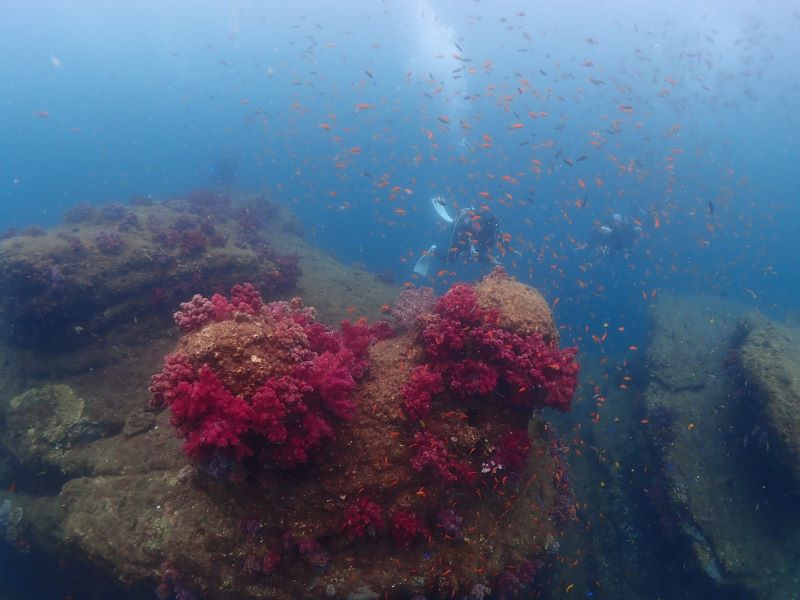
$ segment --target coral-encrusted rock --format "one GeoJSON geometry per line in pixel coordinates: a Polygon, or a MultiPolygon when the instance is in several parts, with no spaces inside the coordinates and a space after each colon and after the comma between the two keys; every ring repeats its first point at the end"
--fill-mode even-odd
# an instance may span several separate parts
{"type": "Polygon", "coordinates": [[[252,395],[268,377],[288,374],[296,361],[290,358],[291,349],[289,339],[301,344],[306,340],[301,327],[295,324],[285,324],[279,333],[277,323],[243,316],[238,319],[213,323],[202,329],[191,333],[181,339],[176,351],[186,357],[194,365],[208,364],[234,394],[252,395]],[[280,335],[281,344],[277,343],[280,335]]]}
{"type": "MultiPolygon", "coordinates": [[[[423,364],[413,372],[409,386],[421,390],[421,401],[405,391],[406,406],[414,413],[419,413],[427,402],[428,385],[440,385],[432,380],[423,387],[419,380],[420,376],[430,379],[426,370],[439,377],[453,394],[468,403],[484,396],[502,398],[504,404],[528,409],[544,405],[564,411],[568,410],[576,383],[577,364],[574,360],[577,349],[560,350],[554,337],[547,337],[535,329],[529,333],[516,321],[517,329],[503,326],[505,310],[514,315],[524,314],[524,309],[530,305],[526,291],[532,289],[505,278],[502,272],[496,271],[489,279],[501,291],[496,297],[496,305],[484,306],[476,289],[466,284],[456,284],[437,303],[433,312],[419,317],[419,341],[423,350],[423,364]]],[[[542,316],[552,324],[549,308],[542,316]]],[[[479,399],[480,406],[486,403],[479,399]]]]}
{"type": "Polygon", "coordinates": [[[41,350],[48,355],[90,345],[109,335],[119,335],[121,326],[152,321],[151,317],[168,317],[176,304],[196,292],[207,294],[228,289],[237,281],[252,280],[268,298],[285,297],[301,293],[327,318],[343,318],[356,307],[358,314],[377,316],[379,306],[397,293],[392,286],[381,284],[363,270],[343,266],[284,227],[293,217],[269,200],[240,193],[235,196],[211,191],[158,203],[132,201],[131,206],[109,205],[100,210],[85,205],[69,212],[68,223],[45,230],[31,228],[22,234],[0,239],[0,339],[14,346],[41,350]]]}
{"type": "Polygon", "coordinates": [[[303,307],[301,301],[265,303],[250,283],[233,287],[230,300],[216,293],[210,300],[197,295],[175,315],[176,324],[189,332],[182,338],[177,351],[166,358],[163,371],[154,376],[150,389],[154,396],[152,407],[170,406],[173,424],[182,438],[186,454],[199,461],[246,462],[251,470],[257,470],[265,463],[288,467],[306,463],[310,455],[334,436],[334,422],[351,418],[357,409],[350,397],[366,367],[365,359],[371,342],[387,331],[343,321],[341,332],[336,332],[315,321],[315,310],[303,307]]]}
{"type": "Polygon", "coordinates": [[[0,242],[0,287],[4,292],[0,299],[0,337],[17,346],[46,346],[49,350],[87,344],[119,324],[146,316],[164,314],[191,290],[207,293],[228,287],[246,277],[272,293],[280,293],[295,289],[300,272],[297,266],[283,263],[284,256],[272,248],[277,236],[287,237],[276,231],[275,225],[262,225],[244,237],[239,226],[229,215],[220,213],[202,218],[198,208],[191,212],[179,202],[149,206],[121,207],[122,212],[112,211],[107,215],[90,213],[77,225],[55,227],[42,236],[18,236],[0,242]],[[206,237],[201,228],[212,229],[223,235],[220,244],[206,247],[197,241],[206,237]]]}
{"type": "MultiPolygon", "coordinates": [[[[59,500],[65,516],[55,531],[76,558],[112,571],[118,579],[136,588],[154,588],[212,600],[387,597],[465,597],[473,589],[509,598],[525,593],[526,585],[548,582],[539,570],[552,556],[562,525],[576,513],[558,447],[539,410],[547,404],[553,360],[563,360],[564,372],[575,374],[570,354],[536,336],[523,337],[498,327],[496,309],[479,309],[476,320],[463,325],[488,344],[496,336],[510,343],[507,359],[535,368],[532,381],[542,387],[515,404],[500,390],[462,383],[459,394],[442,386],[430,388],[429,407],[423,421],[405,415],[403,391],[414,368],[432,368],[419,327],[402,337],[381,340],[380,329],[352,323],[337,331],[323,325],[297,304],[253,306],[218,302],[212,320],[187,332],[153,385],[156,406],[170,406],[157,416],[157,426],[142,425],[72,452],[66,473],[75,477],[64,485],[59,500]],[[306,429],[301,419],[280,424],[280,417],[302,405],[327,419],[333,434],[315,447],[301,463],[287,465],[263,453],[306,429]],[[200,433],[183,455],[168,422],[176,405],[181,416],[177,423],[179,434],[200,433]],[[254,451],[249,457],[238,451],[244,446],[254,451]],[[355,360],[342,362],[349,351],[355,360]]],[[[434,313],[448,327],[460,308],[476,302],[473,288],[464,285],[441,301],[434,313]]],[[[504,373],[496,381],[507,386],[504,373]]]]}
{"type": "MultiPolygon", "coordinates": [[[[163,562],[168,561],[182,574],[182,585],[196,596],[211,600],[322,598],[328,593],[342,600],[371,590],[379,596],[406,600],[416,594],[464,592],[481,583],[509,597],[526,582],[538,581],[523,567],[547,557],[546,545],[558,537],[564,512],[572,509],[563,489],[565,478],[546,425],[538,420],[530,427],[530,457],[518,477],[504,481],[502,475],[484,475],[486,483],[464,486],[447,484],[428,471],[420,473],[409,466],[417,449],[402,413],[399,391],[408,377],[413,341],[408,337],[379,342],[371,349],[370,373],[356,393],[358,412],[338,430],[336,438],[299,473],[267,475],[259,486],[209,481],[208,475],[185,476],[174,459],[181,454],[175,445],[170,456],[157,454],[169,448],[166,425],[143,435],[102,440],[102,452],[89,452],[96,462],[107,465],[107,458],[123,450],[127,460],[116,473],[86,464],[84,470],[104,473],[103,477],[77,477],[66,484],[59,499],[66,513],[61,528],[74,556],[83,556],[95,564],[110,565],[121,580],[132,586],[154,588],[161,579],[163,562]],[[319,549],[310,553],[308,541],[316,541],[319,549]]],[[[459,416],[437,417],[449,423],[454,436],[463,436],[463,421],[459,416]]]]}
{"type": "Polygon", "coordinates": [[[540,333],[547,342],[558,343],[559,339],[558,331],[555,325],[550,307],[545,299],[536,289],[513,280],[504,273],[501,267],[496,267],[494,272],[475,285],[475,292],[482,307],[499,309],[501,313],[500,326],[521,335],[529,335],[533,333],[540,333]]]}
{"type": "Polygon", "coordinates": [[[796,487],[800,488],[800,328],[782,327],[772,323],[750,320],[751,330],[740,350],[740,360],[742,368],[749,382],[756,390],[763,403],[761,408],[773,447],[773,458],[782,462],[785,469],[794,479],[796,487]]]}
{"type": "Polygon", "coordinates": [[[75,443],[88,441],[99,436],[99,432],[83,414],[84,406],[83,400],[67,385],[48,385],[30,390],[11,399],[5,409],[5,430],[2,437],[4,444],[15,457],[30,469],[59,468],[65,455],[75,443]]]}
{"type": "MultiPolygon", "coordinates": [[[[151,385],[156,406],[167,404],[187,455],[206,473],[223,480],[239,481],[246,476],[263,487],[252,492],[238,488],[221,491],[244,517],[258,523],[258,537],[245,539],[247,572],[269,562],[267,583],[298,597],[310,593],[303,587],[309,569],[326,568],[318,586],[340,589],[344,581],[367,583],[371,589],[406,595],[432,587],[443,592],[490,581],[508,596],[530,584],[544,548],[536,540],[553,539],[561,522],[575,513],[566,481],[543,423],[529,424],[534,413],[545,405],[567,411],[575,385],[575,349],[559,350],[552,335],[547,341],[530,319],[514,331],[502,327],[506,307],[518,323],[531,303],[529,289],[496,273],[494,304],[483,308],[472,286],[455,285],[406,337],[369,345],[383,329],[344,322],[338,333],[315,321],[314,312],[297,301],[264,305],[248,286],[234,288],[232,300],[195,298],[176,314],[176,322],[188,331],[151,385]],[[426,564],[421,544],[438,557],[437,565],[426,564]],[[355,383],[369,367],[369,376],[358,389],[355,383]],[[244,289],[247,302],[237,301],[244,289]]],[[[208,583],[201,565],[184,565],[185,580],[208,583]]],[[[556,331],[548,311],[535,317],[556,331]]],[[[165,545],[163,558],[174,563],[177,558],[165,545]]]]}

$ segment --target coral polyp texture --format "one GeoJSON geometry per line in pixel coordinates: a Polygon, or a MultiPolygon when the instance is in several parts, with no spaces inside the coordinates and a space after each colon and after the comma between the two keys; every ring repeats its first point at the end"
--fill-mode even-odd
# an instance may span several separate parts
{"type": "Polygon", "coordinates": [[[545,407],[568,411],[577,374],[574,349],[559,349],[551,313],[537,292],[497,272],[476,286],[457,284],[417,319],[411,331],[393,338],[387,323],[344,322],[336,331],[324,325],[300,301],[263,303],[251,285],[236,286],[230,297],[195,298],[181,306],[175,320],[185,333],[152,382],[153,408],[169,407],[171,422],[195,466],[195,477],[184,480],[182,497],[215,542],[197,540],[198,552],[177,542],[186,535],[175,531],[173,542],[161,544],[159,558],[181,572],[181,585],[203,597],[297,598],[302,597],[467,597],[475,589],[504,598],[524,593],[541,578],[565,519],[573,518],[575,509],[564,475],[559,446],[540,413],[545,407]],[[209,569],[209,547],[227,567],[209,569]],[[492,301],[480,300],[490,287],[492,301]]]}

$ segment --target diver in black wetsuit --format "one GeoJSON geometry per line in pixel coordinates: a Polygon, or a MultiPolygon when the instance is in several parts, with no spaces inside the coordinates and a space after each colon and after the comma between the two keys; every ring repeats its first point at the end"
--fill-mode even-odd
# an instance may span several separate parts
{"type": "Polygon", "coordinates": [[[465,256],[470,260],[495,264],[499,264],[492,251],[495,247],[504,248],[501,236],[499,219],[488,209],[480,212],[470,208],[461,211],[453,226],[446,262],[451,263],[461,256],[465,256]]]}
{"type": "Polygon", "coordinates": [[[431,201],[438,215],[447,223],[452,223],[451,236],[446,256],[442,256],[436,245],[432,245],[418,261],[414,269],[417,274],[427,276],[434,258],[439,257],[448,265],[463,257],[468,261],[496,265],[500,263],[496,254],[505,255],[508,251],[519,254],[509,249],[500,228],[500,221],[488,207],[481,207],[480,211],[471,207],[461,210],[454,220],[446,211],[446,201],[441,197],[434,197],[431,201]]]}
{"type": "Polygon", "coordinates": [[[628,217],[615,212],[607,224],[596,224],[592,234],[591,244],[595,254],[599,258],[611,258],[618,255],[629,258],[636,242],[641,236],[641,228],[628,217]]]}

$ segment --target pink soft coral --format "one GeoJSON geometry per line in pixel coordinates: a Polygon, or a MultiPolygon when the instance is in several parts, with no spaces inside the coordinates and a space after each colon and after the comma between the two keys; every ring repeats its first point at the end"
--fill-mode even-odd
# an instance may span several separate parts
{"type": "Polygon", "coordinates": [[[174,401],[177,388],[181,382],[193,382],[196,378],[195,369],[186,356],[179,353],[174,353],[166,356],[164,360],[164,366],[161,372],[152,376],[148,391],[153,395],[150,404],[150,408],[162,408],[170,404],[174,401]]]}
{"type": "Polygon", "coordinates": [[[303,398],[304,394],[311,391],[312,387],[302,381],[290,376],[272,377],[263,384],[251,398],[251,403],[254,413],[252,421],[254,430],[273,444],[284,444],[289,436],[289,429],[294,427],[294,423],[307,412],[308,408],[303,398]]]}
{"type": "Polygon", "coordinates": [[[511,404],[529,409],[539,406],[546,406],[563,411],[568,411],[575,388],[578,368],[574,359],[577,352],[574,348],[563,349],[547,344],[539,334],[533,334],[525,337],[499,327],[499,311],[492,309],[484,309],[479,305],[474,291],[468,284],[457,284],[438,301],[433,314],[421,317],[424,324],[418,336],[424,347],[424,361],[427,371],[417,368],[403,391],[407,414],[413,419],[418,419],[426,413],[430,403],[425,379],[433,381],[435,373],[439,375],[444,386],[461,399],[467,401],[485,397],[508,398],[511,404]]]}
{"type": "Polygon", "coordinates": [[[458,460],[450,453],[445,442],[428,431],[416,433],[414,437],[415,453],[410,462],[413,469],[419,472],[427,470],[437,478],[447,483],[461,482],[471,484],[475,483],[477,476],[477,472],[471,470],[470,464],[458,460]]]}
{"type": "Polygon", "coordinates": [[[375,535],[377,531],[385,527],[385,522],[382,509],[377,503],[364,497],[361,497],[347,508],[344,513],[341,530],[345,532],[350,539],[361,538],[371,535],[375,535]]]}
{"type": "Polygon", "coordinates": [[[433,371],[429,365],[423,364],[415,367],[412,371],[409,380],[401,390],[406,414],[411,420],[418,420],[429,413],[433,396],[442,392],[444,388],[442,376],[439,372],[433,371]]]}
{"type": "Polygon", "coordinates": [[[414,514],[403,510],[396,510],[390,516],[390,532],[393,539],[398,546],[403,547],[407,547],[411,545],[414,540],[420,537],[427,539],[430,537],[430,533],[422,520],[414,514]]]}
{"type": "MultiPolygon", "coordinates": [[[[222,383],[221,377],[230,383],[231,373],[219,374],[201,360],[178,353],[167,356],[163,370],[152,378],[153,408],[171,406],[173,424],[184,441],[184,451],[193,458],[206,461],[219,452],[240,462],[250,457],[257,457],[253,464],[270,463],[286,468],[304,464],[325,442],[334,438],[336,422],[353,418],[357,408],[353,395],[357,379],[366,371],[370,343],[389,334],[386,326],[344,322],[340,333],[316,322],[313,309],[305,308],[299,300],[265,304],[251,283],[234,286],[229,300],[216,294],[210,300],[197,295],[176,314],[176,323],[188,332],[225,319],[238,324],[241,315],[250,315],[240,322],[260,323],[269,334],[265,338],[268,352],[281,356],[275,363],[283,369],[270,377],[256,379],[242,388],[252,390],[236,396],[222,383]]],[[[237,365],[237,377],[244,378],[249,367],[235,354],[216,364],[237,365]]]]}
{"type": "Polygon", "coordinates": [[[413,285],[404,289],[389,309],[389,313],[396,319],[400,328],[405,330],[411,329],[414,325],[418,316],[431,312],[436,304],[436,299],[433,288],[427,287],[422,287],[416,288],[413,285]]]}
{"type": "Polygon", "coordinates": [[[174,313],[173,318],[177,326],[184,331],[188,331],[199,328],[215,319],[215,308],[211,300],[202,296],[196,293],[189,302],[180,303],[180,310],[174,313]]]}
{"type": "Polygon", "coordinates": [[[531,450],[531,440],[527,430],[516,430],[507,432],[501,439],[499,445],[494,454],[493,459],[496,467],[504,469],[513,472],[521,470],[527,461],[531,450]]]}
{"type": "Polygon", "coordinates": [[[256,314],[261,310],[264,304],[259,293],[255,288],[252,283],[245,283],[233,286],[230,297],[229,306],[232,310],[249,314],[256,314]]]}
{"type": "Polygon", "coordinates": [[[210,299],[195,293],[191,300],[180,304],[180,310],[174,313],[175,323],[184,331],[190,331],[198,329],[211,322],[224,320],[230,314],[234,312],[241,312],[249,314],[256,314],[261,310],[264,304],[258,292],[251,283],[236,284],[232,289],[230,301],[220,294],[214,294],[210,299]]]}
{"type": "Polygon", "coordinates": [[[230,449],[237,460],[251,455],[252,451],[243,438],[250,428],[253,418],[253,409],[243,399],[230,393],[209,367],[202,367],[198,373],[197,380],[192,382],[183,381],[178,384],[171,404],[172,414],[171,423],[184,439],[184,450],[188,456],[197,459],[208,458],[215,449],[230,449]]]}
{"type": "Polygon", "coordinates": [[[346,350],[342,350],[337,353],[325,352],[315,357],[303,371],[303,377],[319,396],[324,407],[340,419],[348,419],[353,416],[357,407],[352,398],[352,393],[357,385],[352,374],[353,354],[346,350]]]}

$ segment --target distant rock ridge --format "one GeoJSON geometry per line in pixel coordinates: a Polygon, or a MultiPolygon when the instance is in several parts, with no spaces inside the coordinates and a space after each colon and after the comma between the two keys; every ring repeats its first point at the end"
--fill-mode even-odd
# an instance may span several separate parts
{"type": "Polygon", "coordinates": [[[762,319],[748,319],[747,324],[749,332],[740,350],[740,362],[745,379],[755,392],[755,397],[761,401],[760,409],[764,420],[764,428],[757,433],[763,446],[769,444],[770,460],[779,462],[784,471],[795,479],[795,488],[800,492],[800,327],[781,325],[762,319]]]}
{"type": "Polygon", "coordinates": [[[800,516],[787,499],[793,494],[791,483],[798,463],[793,444],[797,429],[796,411],[789,420],[782,417],[797,400],[793,387],[800,364],[798,353],[787,348],[796,332],[788,332],[738,304],[718,297],[663,294],[650,310],[651,330],[646,360],[649,377],[645,400],[650,438],[661,461],[661,471],[653,478],[654,489],[665,489],[672,514],[665,526],[680,532],[696,567],[719,588],[720,593],[767,599],[792,597],[800,569],[795,557],[800,553],[800,516]],[[778,460],[777,441],[782,438],[792,460],[778,460]]]}

